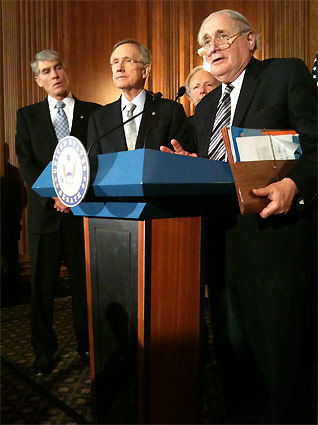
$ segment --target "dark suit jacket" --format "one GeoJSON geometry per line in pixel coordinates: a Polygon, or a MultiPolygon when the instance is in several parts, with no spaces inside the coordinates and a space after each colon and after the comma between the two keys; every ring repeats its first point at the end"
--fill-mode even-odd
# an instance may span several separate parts
{"type": "MultiPolygon", "coordinates": [[[[50,116],[49,108],[47,98],[44,101],[21,108],[17,112],[16,152],[18,157],[21,175],[30,189],[42,172],[47,165],[52,159],[55,148],[57,144],[57,140],[52,122],[50,116]]],[[[36,194],[33,190],[30,190],[28,202],[28,229],[30,233],[51,233],[57,231],[60,225],[63,215],[53,208],[53,200],[50,198],[42,198],[36,194]]],[[[91,112],[100,107],[100,105],[81,101],[75,98],[74,112],[71,132],[70,134],[81,140],[84,145],[86,144],[88,117],[91,112]]],[[[82,217],[74,217],[74,232],[82,230],[82,217]]]]}
{"type": "MultiPolygon", "coordinates": [[[[158,150],[161,145],[171,147],[170,141],[174,138],[187,147],[188,134],[187,129],[187,120],[182,105],[167,99],[161,99],[144,113],[142,117],[136,143],[136,149],[141,148],[146,148],[158,150]]],[[[121,108],[121,97],[118,100],[103,107],[91,114],[89,121],[88,134],[88,147],[99,137],[102,139],[93,145],[91,153],[94,155],[101,153],[110,153],[128,150],[123,126],[104,137],[101,136],[115,127],[123,123],[121,108]]],[[[151,104],[153,98],[151,94],[147,92],[144,109],[151,104]]]]}
{"type": "MultiPolygon", "coordinates": [[[[232,125],[238,127],[258,129],[292,129],[299,133],[303,154],[294,169],[289,175],[295,182],[306,202],[310,202],[317,194],[317,167],[316,163],[317,157],[317,92],[310,74],[303,61],[296,59],[271,59],[260,61],[252,58],[247,67],[232,125]]],[[[195,114],[198,144],[197,151],[199,156],[206,156],[214,121],[217,105],[221,95],[221,86],[204,97],[197,106],[195,114]]]]}
{"type": "MultiPolygon", "coordinates": [[[[233,121],[233,126],[258,129],[293,129],[299,133],[303,154],[289,176],[294,180],[305,203],[303,208],[295,199],[291,211],[286,215],[278,215],[263,219],[256,214],[242,216],[231,213],[222,217],[228,230],[226,234],[226,259],[230,271],[237,272],[234,262],[240,267],[243,262],[247,265],[243,273],[260,276],[265,280],[300,273],[315,259],[314,225],[317,188],[317,98],[316,89],[310,74],[304,63],[298,59],[272,59],[260,61],[253,58],[247,66],[233,121]]],[[[195,116],[197,143],[197,152],[199,156],[206,156],[218,102],[221,95],[221,87],[218,87],[204,97],[196,107],[195,116]]],[[[211,219],[211,226],[219,226],[218,218],[211,219]]]]}

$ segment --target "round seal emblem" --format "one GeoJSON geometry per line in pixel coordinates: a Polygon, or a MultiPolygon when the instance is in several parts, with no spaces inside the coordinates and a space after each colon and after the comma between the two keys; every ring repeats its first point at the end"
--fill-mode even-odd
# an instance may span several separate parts
{"type": "Polygon", "coordinates": [[[57,196],[63,204],[69,207],[73,207],[79,204],[85,196],[89,185],[89,174],[90,170],[88,157],[84,146],[77,137],[67,136],[60,140],[54,152],[52,163],[52,175],[53,185],[57,196]]]}

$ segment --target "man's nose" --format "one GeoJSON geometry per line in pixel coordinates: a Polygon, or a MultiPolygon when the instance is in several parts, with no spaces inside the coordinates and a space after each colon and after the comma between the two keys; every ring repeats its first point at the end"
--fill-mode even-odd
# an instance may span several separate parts
{"type": "Polygon", "coordinates": [[[219,51],[219,49],[218,45],[214,42],[212,42],[214,41],[210,42],[207,54],[210,54],[216,52],[218,49],[219,51]]]}
{"type": "Polygon", "coordinates": [[[51,72],[52,79],[53,78],[58,78],[58,73],[54,68],[51,72]]]}

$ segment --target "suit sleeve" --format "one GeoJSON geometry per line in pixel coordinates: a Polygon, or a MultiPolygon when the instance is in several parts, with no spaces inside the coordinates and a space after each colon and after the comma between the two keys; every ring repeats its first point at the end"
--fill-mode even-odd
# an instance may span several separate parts
{"type": "Polygon", "coordinates": [[[288,108],[290,124],[290,128],[294,129],[299,135],[302,150],[302,154],[289,176],[296,184],[299,190],[301,196],[307,204],[312,202],[317,196],[317,91],[310,74],[305,64],[300,60],[294,60],[291,64],[289,76],[288,97],[288,108]]]}
{"type": "Polygon", "coordinates": [[[193,133],[188,123],[188,120],[185,113],[182,105],[177,103],[173,103],[176,105],[172,118],[169,132],[168,143],[168,147],[172,147],[170,143],[172,139],[176,139],[182,146],[186,151],[191,152],[195,152],[195,146],[193,138],[193,133]]]}
{"type": "Polygon", "coordinates": [[[23,113],[22,110],[17,110],[17,122],[15,144],[17,154],[20,167],[20,172],[22,177],[30,188],[40,175],[43,170],[36,160],[32,147],[31,137],[29,131],[28,125],[23,113]]]}
{"type": "MultiPolygon", "coordinates": [[[[31,137],[27,120],[24,115],[23,110],[19,109],[17,112],[17,122],[16,129],[15,146],[19,164],[20,168],[20,173],[23,179],[26,183],[29,188],[32,189],[32,186],[37,179],[43,171],[43,167],[37,160],[34,154],[31,137]]],[[[51,198],[38,197],[41,204],[44,208],[50,201],[51,203],[51,198]]]]}

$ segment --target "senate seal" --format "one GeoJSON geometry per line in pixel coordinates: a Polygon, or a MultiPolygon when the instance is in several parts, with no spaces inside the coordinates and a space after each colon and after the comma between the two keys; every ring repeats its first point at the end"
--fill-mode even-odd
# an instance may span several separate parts
{"type": "Polygon", "coordinates": [[[89,162],[85,147],[78,139],[72,136],[66,136],[60,140],[54,152],[52,163],[52,175],[53,185],[58,198],[60,199],[63,204],[69,207],[73,207],[79,204],[85,196],[89,185],[89,162]]]}

